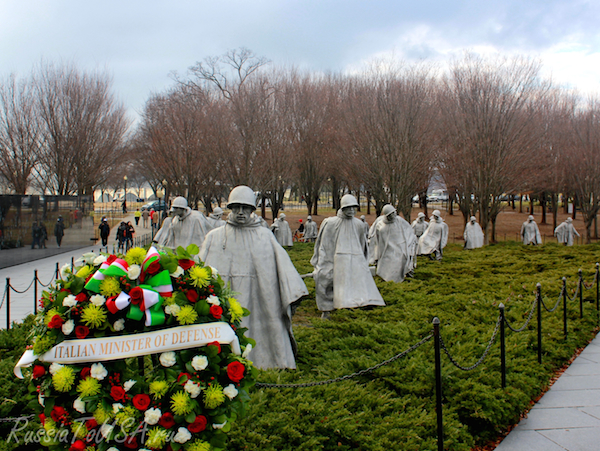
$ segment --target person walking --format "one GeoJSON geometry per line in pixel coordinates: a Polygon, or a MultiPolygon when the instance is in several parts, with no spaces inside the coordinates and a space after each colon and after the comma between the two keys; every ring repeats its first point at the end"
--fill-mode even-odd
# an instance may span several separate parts
{"type": "Polygon", "coordinates": [[[59,216],[55,225],[54,230],[54,234],[56,238],[57,244],[59,248],[61,247],[61,243],[64,235],[64,231],[65,227],[62,216],[59,216]]]}
{"type": "Polygon", "coordinates": [[[159,221],[160,213],[152,209],[150,212],[151,217],[151,221],[153,232],[154,235],[158,230],[159,226],[159,221]]]}
{"type": "Polygon", "coordinates": [[[126,239],[126,251],[133,247],[133,240],[135,232],[135,230],[133,226],[129,220],[127,224],[125,235],[126,239]]]}
{"type": "Polygon", "coordinates": [[[43,222],[41,223],[40,224],[41,235],[40,240],[40,244],[42,248],[46,249],[46,241],[48,238],[47,229],[44,223],[43,222]]]}
{"type": "Polygon", "coordinates": [[[118,228],[116,233],[117,233],[116,237],[118,242],[118,250],[121,252],[125,252],[126,240],[127,228],[127,224],[123,221],[122,221],[118,228]]]}
{"type": "Polygon", "coordinates": [[[148,220],[150,216],[150,214],[148,210],[144,208],[143,207],[141,214],[143,221],[142,220],[144,229],[145,228],[148,228],[148,220]]]}
{"type": "Polygon", "coordinates": [[[38,249],[42,248],[41,247],[40,241],[41,239],[41,233],[42,233],[40,228],[37,224],[37,222],[33,222],[32,227],[32,237],[33,239],[31,248],[34,249],[37,243],[38,249]]]}
{"type": "Polygon", "coordinates": [[[108,223],[107,218],[103,217],[99,226],[101,241],[102,239],[102,245],[103,247],[107,246],[108,238],[110,234],[110,226],[108,223]]]}
{"type": "Polygon", "coordinates": [[[142,215],[138,207],[134,213],[135,225],[137,226],[139,225],[139,221],[142,215]]]}

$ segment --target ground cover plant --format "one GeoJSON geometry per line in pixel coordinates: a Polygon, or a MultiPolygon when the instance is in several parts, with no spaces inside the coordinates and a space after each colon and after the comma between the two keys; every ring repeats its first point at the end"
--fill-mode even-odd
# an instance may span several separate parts
{"type": "MultiPolygon", "coordinates": [[[[266,383],[306,383],[339,377],[373,366],[405,350],[431,333],[433,316],[440,317],[442,336],[452,356],[463,366],[472,366],[482,354],[492,335],[498,316],[498,305],[504,302],[508,319],[517,327],[525,321],[532,305],[536,283],[540,282],[547,307],[554,307],[560,292],[563,276],[567,277],[569,295],[574,295],[579,267],[587,284],[592,282],[600,248],[597,244],[567,248],[552,244],[539,247],[526,247],[514,241],[464,252],[459,245],[449,245],[441,263],[420,256],[414,278],[398,284],[375,280],[388,306],[381,308],[334,311],[331,321],[322,321],[314,303],[314,282],[305,278],[310,294],[299,307],[294,317],[294,330],[299,347],[296,371],[284,370],[261,371],[256,380],[266,383]]],[[[372,373],[332,384],[303,388],[255,388],[251,395],[249,416],[232,427],[229,450],[436,450],[435,382],[433,341],[430,340],[407,356],[380,368],[372,373]]],[[[458,369],[442,354],[443,373],[445,450],[469,450],[494,438],[507,427],[518,421],[520,415],[546,388],[554,372],[594,336],[597,319],[594,288],[584,291],[584,318],[580,320],[578,302],[569,301],[569,334],[566,341],[563,336],[561,306],[553,313],[543,312],[543,365],[537,364],[537,337],[535,318],[524,332],[516,333],[507,330],[507,388],[501,389],[499,341],[495,342],[488,356],[480,366],[468,373],[458,369]]],[[[10,385],[10,390],[3,393],[3,417],[29,413],[18,400],[24,389],[9,371],[22,351],[23,340],[14,340],[15,332],[0,332],[2,362],[7,370],[0,375],[3,387],[10,385]]],[[[311,273],[312,244],[296,244],[289,252],[300,274],[311,273]]],[[[18,328],[18,337],[25,335],[30,322],[18,328]]],[[[26,449],[13,445],[0,444],[0,449],[26,449]]],[[[9,428],[3,428],[5,438],[9,428]]]]}

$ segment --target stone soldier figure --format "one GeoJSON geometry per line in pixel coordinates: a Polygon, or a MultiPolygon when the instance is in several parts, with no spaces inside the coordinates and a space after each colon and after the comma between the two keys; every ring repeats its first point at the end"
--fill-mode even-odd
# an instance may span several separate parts
{"type": "Polygon", "coordinates": [[[222,219],[223,212],[222,208],[218,207],[213,208],[213,212],[209,215],[208,220],[212,227],[214,229],[225,225],[226,223],[227,222],[222,219]]]}
{"type": "Polygon", "coordinates": [[[162,226],[155,236],[153,241],[160,245],[175,249],[179,246],[186,248],[188,245],[194,243],[200,247],[202,244],[206,235],[212,228],[207,219],[202,213],[195,211],[188,207],[187,200],[183,197],[179,196],[173,200],[171,210],[173,215],[165,219],[162,226]]]}
{"type": "Polygon", "coordinates": [[[317,237],[318,229],[316,222],[313,221],[311,216],[309,215],[308,214],[307,220],[305,224],[304,235],[304,241],[307,242],[314,242],[317,237]]]}
{"type": "Polygon", "coordinates": [[[465,229],[463,235],[465,242],[464,249],[473,249],[482,247],[484,243],[484,235],[480,225],[477,222],[475,216],[471,216],[470,221],[466,224],[465,229]]]}
{"type": "Polygon", "coordinates": [[[563,244],[566,246],[573,246],[574,242],[574,235],[580,236],[581,235],[577,232],[572,223],[572,218],[568,217],[564,222],[557,226],[554,233],[557,238],[558,242],[563,244]]]}
{"type": "Polygon", "coordinates": [[[523,244],[527,245],[531,244],[535,245],[542,244],[541,233],[540,235],[539,229],[532,215],[529,215],[527,221],[523,223],[521,230],[521,235],[523,239],[523,244]]]}
{"type": "Polygon", "coordinates": [[[434,210],[427,229],[419,239],[419,255],[429,255],[431,259],[442,260],[443,253],[443,249],[446,245],[448,240],[448,226],[441,217],[441,214],[439,210],[434,210]]]}
{"type": "Polygon", "coordinates": [[[233,291],[239,293],[238,299],[242,306],[250,310],[251,314],[242,320],[242,327],[248,327],[248,336],[256,340],[256,347],[252,350],[251,359],[258,368],[295,368],[296,343],[292,332],[291,307],[293,303],[309,292],[286,252],[277,241],[269,229],[262,226],[260,218],[253,213],[255,209],[255,195],[252,189],[246,186],[238,186],[231,191],[227,206],[231,211],[226,225],[215,229],[208,233],[201,249],[199,256],[206,264],[216,268],[225,282],[230,284],[233,291]]]}
{"type": "Polygon", "coordinates": [[[293,246],[293,238],[290,226],[286,219],[286,215],[283,213],[281,213],[278,219],[275,220],[271,226],[271,229],[280,245],[285,246],[293,246]]]}
{"type": "Polygon", "coordinates": [[[419,212],[417,218],[413,221],[411,225],[418,240],[421,237],[427,228],[429,224],[425,219],[425,215],[423,212],[419,212]]]}

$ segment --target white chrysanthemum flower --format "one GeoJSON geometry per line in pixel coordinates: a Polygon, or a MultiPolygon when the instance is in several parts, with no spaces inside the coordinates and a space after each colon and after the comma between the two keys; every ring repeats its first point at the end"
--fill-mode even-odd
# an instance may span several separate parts
{"type": "Polygon", "coordinates": [[[249,344],[247,344],[242,354],[242,358],[248,358],[248,356],[252,350],[252,346],[249,342],[249,344]]]}
{"type": "Polygon", "coordinates": [[[188,429],[181,426],[178,430],[177,434],[175,435],[173,439],[175,442],[183,444],[190,440],[192,436],[188,429]]]}
{"type": "Polygon", "coordinates": [[[84,262],[87,264],[93,264],[93,263],[98,256],[93,252],[88,252],[90,253],[84,253],[77,261],[76,259],[76,263],[80,263],[84,262]]]}
{"type": "Polygon", "coordinates": [[[228,386],[223,389],[223,394],[224,394],[231,400],[232,400],[237,396],[239,392],[238,391],[233,384],[229,384],[228,386]]]}
{"type": "Polygon", "coordinates": [[[59,370],[63,367],[63,365],[55,362],[51,364],[49,368],[49,372],[53,375],[59,370]]]}
{"type": "Polygon", "coordinates": [[[212,424],[213,428],[217,429],[221,429],[225,426],[227,422],[223,422],[225,423],[217,424],[212,424]]]}
{"type": "Polygon", "coordinates": [[[146,410],[144,416],[144,420],[147,424],[152,425],[153,425],[157,424],[160,419],[162,415],[162,413],[160,409],[156,408],[151,408],[146,410]]]}
{"type": "Polygon", "coordinates": [[[130,379],[124,383],[124,389],[126,392],[130,390],[133,386],[134,385],[135,385],[137,381],[130,379]]]}
{"type": "Polygon", "coordinates": [[[64,335],[68,335],[72,333],[74,329],[74,322],[73,320],[69,320],[62,324],[62,326],[61,329],[64,335]]]}
{"type": "Polygon", "coordinates": [[[100,431],[101,435],[105,438],[108,438],[109,436],[112,432],[114,428],[113,426],[106,423],[105,423],[100,427],[100,431]]]}
{"type": "Polygon", "coordinates": [[[167,305],[165,308],[165,313],[166,313],[173,316],[177,315],[180,312],[181,308],[178,304],[170,304],[172,305],[167,305]]]}
{"type": "Polygon", "coordinates": [[[123,404],[119,403],[113,403],[112,405],[113,413],[116,414],[123,408],[124,408],[123,404]]]}
{"type": "Polygon", "coordinates": [[[194,381],[189,380],[185,383],[184,388],[184,390],[190,394],[191,398],[197,398],[201,391],[199,384],[192,382],[194,381]]]}
{"type": "Polygon", "coordinates": [[[76,305],[77,305],[77,301],[74,295],[71,294],[71,295],[66,296],[63,301],[63,306],[68,307],[72,307],[76,305]]]}
{"type": "Polygon", "coordinates": [[[219,306],[221,304],[219,298],[216,296],[212,295],[207,298],[207,302],[210,304],[219,306]]]}
{"type": "Polygon", "coordinates": [[[134,264],[130,266],[127,272],[128,274],[128,278],[131,280],[135,280],[140,276],[141,272],[141,268],[138,264],[134,264]]]}
{"type": "Polygon", "coordinates": [[[90,302],[94,305],[99,307],[105,304],[106,300],[106,299],[104,296],[97,294],[94,295],[90,297],[90,302]]]}
{"type": "Polygon", "coordinates": [[[211,270],[213,276],[217,276],[219,273],[217,269],[215,267],[209,266],[211,270]]]}
{"type": "Polygon", "coordinates": [[[100,255],[94,259],[93,264],[95,266],[99,266],[106,262],[107,261],[107,257],[103,255],[100,255]]]}
{"type": "Polygon", "coordinates": [[[184,274],[185,271],[184,270],[181,266],[178,266],[176,270],[172,273],[170,273],[171,277],[176,278],[177,278],[184,274]]]}
{"type": "Polygon", "coordinates": [[[192,360],[191,364],[193,368],[197,371],[201,371],[205,369],[208,365],[208,358],[205,356],[195,356],[192,360]]]}
{"type": "Polygon", "coordinates": [[[80,397],[79,397],[75,399],[73,403],[73,408],[80,413],[82,413],[82,414],[86,412],[85,408],[85,404],[80,397]]]}
{"type": "Polygon", "coordinates": [[[45,407],[45,397],[41,394],[39,394],[38,397],[38,401],[41,406],[45,407]]]}
{"type": "Polygon", "coordinates": [[[171,351],[167,352],[161,354],[159,359],[162,366],[166,367],[170,367],[176,364],[176,357],[175,352],[171,351]]]}
{"type": "Polygon", "coordinates": [[[115,330],[116,331],[120,331],[124,330],[125,326],[125,319],[120,319],[114,322],[113,326],[115,330]]]}
{"type": "Polygon", "coordinates": [[[91,365],[91,371],[90,376],[98,380],[103,380],[108,374],[108,372],[104,366],[100,363],[96,363],[91,365]]]}
{"type": "Polygon", "coordinates": [[[120,451],[115,447],[111,447],[106,450],[108,451],[120,451]]]}
{"type": "Polygon", "coordinates": [[[67,264],[63,265],[60,270],[61,277],[62,279],[66,279],[68,276],[72,274],[72,271],[71,266],[68,262],[67,264]]]}

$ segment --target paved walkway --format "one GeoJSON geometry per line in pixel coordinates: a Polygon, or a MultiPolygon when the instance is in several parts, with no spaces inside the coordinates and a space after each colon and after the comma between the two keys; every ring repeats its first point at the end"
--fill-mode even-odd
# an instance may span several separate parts
{"type": "MultiPolygon", "coordinates": [[[[44,288],[40,283],[33,284],[35,270],[42,284],[48,284],[54,279],[57,263],[59,268],[66,264],[70,264],[72,260],[77,260],[84,253],[92,251],[98,253],[107,249],[102,248],[99,243],[83,247],[74,245],[67,247],[64,242],[60,249],[56,247],[56,242],[48,242],[48,249],[32,249],[28,247],[0,251],[0,275],[0,328],[7,328],[7,310],[5,302],[5,294],[6,278],[10,279],[11,286],[18,291],[24,291],[24,293],[17,293],[11,290],[10,295],[10,313],[9,318],[10,322],[19,322],[28,315],[34,312],[35,303],[44,288]],[[38,294],[35,296],[35,285],[37,285],[38,294]],[[18,264],[23,261],[29,261],[26,263],[18,264]]],[[[144,228],[142,219],[139,226],[135,227],[137,237],[151,232],[151,228],[144,228]]],[[[108,243],[108,249],[111,253],[115,244],[116,227],[112,228],[108,243]]],[[[133,214],[123,219],[135,223],[133,214]]]]}
{"type": "Polygon", "coordinates": [[[544,396],[538,402],[524,419],[510,433],[495,450],[500,451],[589,451],[600,450],[600,335],[598,335],[575,360],[544,396]]]}

